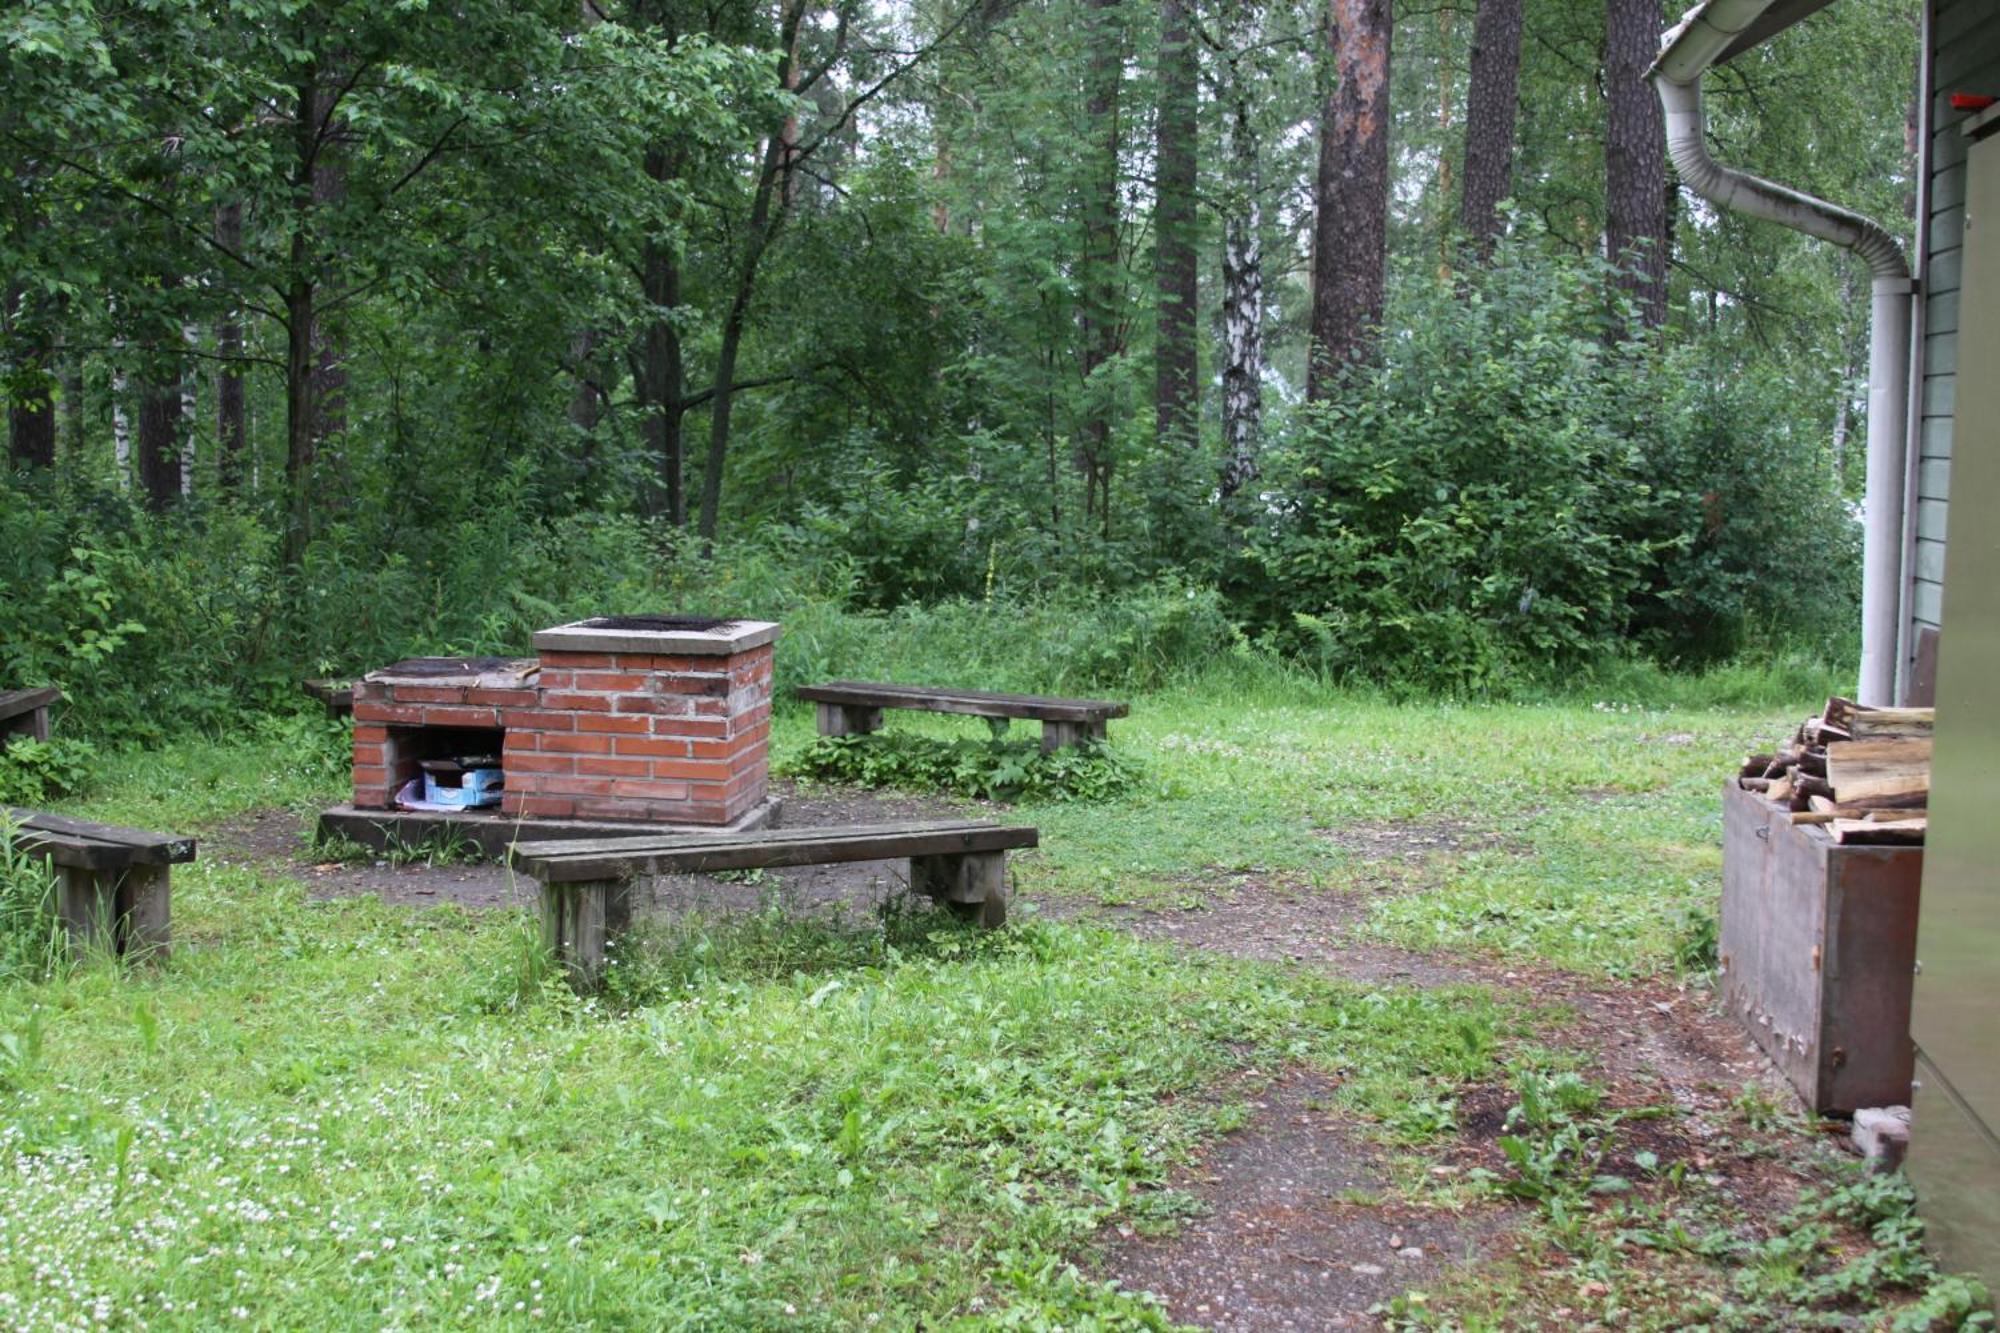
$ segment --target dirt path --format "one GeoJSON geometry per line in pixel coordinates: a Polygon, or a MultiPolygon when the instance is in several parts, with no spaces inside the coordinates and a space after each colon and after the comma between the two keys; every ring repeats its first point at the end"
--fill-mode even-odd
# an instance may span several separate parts
{"type": "MultiPolygon", "coordinates": [[[[1519,1211],[1490,1204],[1460,1213],[1413,1209],[1387,1188],[1379,1150],[1326,1104],[1334,1085],[1307,1071],[1290,1071],[1254,1104],[1250,1120],[1173,1183],[1198,1199],[1201,1211],[1168,1237],[1108,1237],[1102,1271],[1127,1287],[1159,1293],[1177,1321],[1218,1330],[1374,1327],[1370,1308],[1455,1266],[1502,1250],[1519,1211]],[[1381,1202],[1360,1201],[1380,1190],[1381,1202]]],[[[1366,892],[1329,896],[1247,880],[1195,912],[1057,905],[1054,913],[1112,921],[1139,935],[1225,955],[1309,967],[1361,984],[1428,987],[1472,983],[1526,994],[1572,1016],[1549,1031],[1550,1040],[1585,1054],[1590,1081],[1605,1089],[1607,1108],[1674,1107],[1678,1116],[1634,1121],[1621,1152],[1649,1151],[1664,1165],[1688,1159],[1706,1165],[1701,1144],[1719,1135],[1732,1103],[1746,1086],[1761,1086],[1777,1102],[1790,1096],[1772,1066],[1733,1025],[1710,1010],[1706,997],[1660,982],[1623,983],[1478,959],[1412,953],[1368,941],[1356,931],[1366,916],[1366,892]]],[[[1461,1138],[1434,1153],[1444,1171],[1505,1167],[1498,1145],[1513,1092],[1498,1086],[1466,1090],[1459,1103],[1461,1138]]],[[[1747,1197],[1772,1185],[1763,1179],[1742,1182],[1747,1197]]]]}
{"type": "Polygon", "coordinates": [[[1198,1199],[1203,1211],[1168,1238],[1143,1241],[1124,1228],[1108,1252],[1107,1267],[1127,1288],[1149,1290],[1162,1298],[1176,1321],[1220,1330],[1333,1329],[1373,1326],[1368,1309],[1476,1255],[1498,1218],[1466,1216],[1379,1201],[1386,1177],[1378,1153],[1332,1107],[1337,1084],[1321,1075],[1297,1070],[1251,1093],[1251,1125],[1223,1138],[1202,1162],[1177,1173],[1171,1185],[1198,1199]]]}

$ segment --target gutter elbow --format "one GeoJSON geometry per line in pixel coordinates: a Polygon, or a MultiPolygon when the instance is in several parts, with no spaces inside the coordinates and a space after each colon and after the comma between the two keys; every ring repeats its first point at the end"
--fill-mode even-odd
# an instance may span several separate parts
{"type": "Polygon", "coordinates": [[[1682,183],[1720,208],[1778,223],[1853,251],[1867,264],[1875,281],[1908,283],[1912,274],[1899,242],[1881,225],[1859,214],[1742,171],[1720,166],[1708,153],[1705,140],[1706,125],[1700,74],[1691,82],[1679,82],[1657,67],[1652,78],[1664,112],[1668,155],[1682,183]]]}

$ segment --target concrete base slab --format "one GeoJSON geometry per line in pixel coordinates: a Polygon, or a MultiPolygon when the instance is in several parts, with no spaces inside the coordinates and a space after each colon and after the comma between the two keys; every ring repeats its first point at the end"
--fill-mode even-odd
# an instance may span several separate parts
{"type": "Polygon", "coordinates": [[[475,842],[486,856],[502,860],[513,842],[570,838],[600,838],[668,832],[741,833],[779,826],[783,805],[781,797],[770,796],[732,822],[720,825],[695,825],[640,821],[522,818],[510,817],[491,810],[436,812],[411,812],[357,808],[350,804],[337,805],[322,813],[317,826],[321,838],[340,837],[380,852],[394,845],[414,847],[432,839],[475,842]]]}

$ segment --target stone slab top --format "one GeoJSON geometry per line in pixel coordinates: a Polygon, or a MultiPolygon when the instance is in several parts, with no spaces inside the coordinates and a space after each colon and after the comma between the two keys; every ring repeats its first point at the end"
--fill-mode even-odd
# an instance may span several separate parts
{"type": "Polygon", "coordinates": [[[363,678],[366,682],[396,685],[417,685],[450,688],[521,688],[539,669],[539,661],[532,658],[472,657],[430,657],[407,659],[367,673],[363,678]]]}
{"type": "Polygon", "coordinates": [[[660,615],[603,616],[538,631],[532,638],[537,651],[652,654],[662,656],[731,656],[774,642],[782,630],[778,623],[753,620],[728,620],[660,615]]]}

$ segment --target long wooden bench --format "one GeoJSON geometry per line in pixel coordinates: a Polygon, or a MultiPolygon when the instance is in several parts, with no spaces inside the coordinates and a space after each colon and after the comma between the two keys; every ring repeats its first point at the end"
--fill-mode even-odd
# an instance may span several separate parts
{"type": "Polygon", "coordinates": [[[1037,696],[842,680],[822,685],[796,687],[794,696],[817,704],[819,734],[829,736],[864,734],[880,729],[884,709],[901,709],[976,716],[1002,721],[1024,719],[1042,722],[1042,748],[1045,753],[1067,746],[1106,739],[1106,721],[1129,715],[1129,704],[1120,701],[1037,696]]]}
{"type": "Polygon", "coordinates": [[[910,887],[990,929],[1004,925],[1008,901],[1005,852],[1038,845],[1038,831],[1031,827],[960,821],[895,823],[828,828],[783,829],[740,834],[674,832],[602,839],[523,842],[510,849],[509,864],[540,882],[544,940],[581,990],[595,986],[602,975],[607,946],[629,927],[632,915],[632,883],[643,877],[908,858],[910,887]]]}
{"type": "Polygon", "coordinates": [[[31,688],[0,691],[0,748],[17,736],[45,742],[50,739],[49,707],[61,698],[60,690],[54,687],[31,688]]]}
{"type": "Polygon", "coordinates": [[[170,872],[173,865],[192,861],[197,853],[195,840],[10,807],[3,812],[17,846],[31,857],[49,862],[57,870],[57,909],[74,955],[96,948],[133,958],[165,955],[170,945],[170,872]]]}

